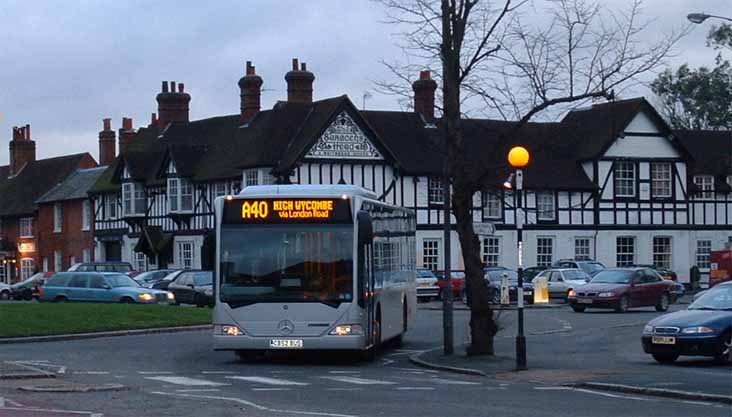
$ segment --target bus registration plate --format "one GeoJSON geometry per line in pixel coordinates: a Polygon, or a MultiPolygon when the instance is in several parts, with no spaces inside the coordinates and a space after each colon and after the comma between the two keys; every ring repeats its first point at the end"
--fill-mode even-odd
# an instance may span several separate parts
{"type": "Polygon", "coordinates": [[[283,348],[296,349],[303,348],[303,339],[271,339],[269,343],[270,348],[283,348]]]}

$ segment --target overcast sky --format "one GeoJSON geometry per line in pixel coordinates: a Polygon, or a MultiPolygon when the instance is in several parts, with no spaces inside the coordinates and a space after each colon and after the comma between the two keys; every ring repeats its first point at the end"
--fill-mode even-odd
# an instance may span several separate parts
{"type": "MultiPolygon", "coordinates": [[[[392,36],[396,28],[378,23],[385,18],[381,6],[367,0],[255,1],[105,1],[22,1],[4,0],[0,4],[0,119],[0,164],[7,164],[12,126],[30,124],[38,158],[88,151],[98,158],[98,132],[102,126],[102,118],[111,117],[114,130],[120,127],[122,117],[133,117],[135,127],[149,123],[151,113],[157,111],[155,99],[163,79],[183,82],[191,96],[191,119],[239,113],[238,79],[243,75],[245,60],[251,60],[264,80],[262,107],[267,108],[287,96],[284,76],[294,57],[301,58],[316,75],[314,99],[346,94],[361,108],[364,92],[369,91],[374,95],[366,103],[370,109],[400,109],[396,98],[375,93],[372,80],[388,79],[389,74],[378,60],[389,60],[399,55],[392,36]]],[[[644,17],[658,19],[651,25],[655,32],[685,25],[685,14],[697,11],[730,16],[732,12],[731,0],[646,0],[644,17]]],[[[715,53],[704,46],[704,38],[710,26],[711,20],[695,29],[679,46],[680,55],[671,62],[674,66],[686,61],[695,66],[712,64],[715,53]]],[[[625,0],[602,0],[625,5],[625,0]]]]}

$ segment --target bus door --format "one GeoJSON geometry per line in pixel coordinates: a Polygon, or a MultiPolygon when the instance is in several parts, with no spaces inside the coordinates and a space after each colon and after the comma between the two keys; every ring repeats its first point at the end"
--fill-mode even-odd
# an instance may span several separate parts
{"type": "Polygon", "coordinates": [[[358,275],[357,279],[358,297],[358,302],[359,306],[366,310],[366,318],[365,329],[367,337],[367,345],[375,345],[374,334],[375,308],[375,280],[373,268],[373,233],[371,217],[369,213],[364,211],[360,211],[357,216],[358,226],[358,275]]]}

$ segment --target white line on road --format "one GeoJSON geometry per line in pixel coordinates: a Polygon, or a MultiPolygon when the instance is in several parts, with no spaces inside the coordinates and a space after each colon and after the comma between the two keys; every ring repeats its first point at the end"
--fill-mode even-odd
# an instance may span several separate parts
{"type": "Polygon", "coordinates": [[[154,375],[173,374],[173,372],[167,371],[138,371],[138,374],[145,375],[154,375]]]}
{"type": "Polygon", "coordinates": [[[347,388],[327,388],[326,391],[360,391],[364,389],[362,388],[351,387],[347,388]]]}
{"type": "Polygon", "coordinates": [[[362,378],[353,377],[345,376],[321,376],[320,378],[332,380],[340,382],[362,385],[391,385],[396,384],[393,382],[362,378]]]}
{"type": "Polygon", "coordinates": [[[289,388],[252,388],[252,391],[287,391],[292,390],[289,388]]]}
{"type": "Polygon", "coordinates": [[[439,371],[428,369],[407,368],[401,367],[390,367],[390,369],[391,369],[414,372],[427,373],[438,373],[439,371]]]}
{"type": "Polygon", "coordinates": [[[73,374],[82,375],[106,375],[110,373],[111,372],[105,371],[74,371],[73,374]]]}
{"type": "Polygon", "coordinates": [[[613,394],[595,391],[586,389],[577,388],[574,390],[581,392],[598,395],[614,398],[627,399],[642,401],[650,401],[654,402],[658,400],[648,398],[638,397],[613,394]]]}
{"type": "Polygon", "coordinates": [[[202,371],[201,374],[235,374],[235,372],[231,371],[202,371]]]}
{"type": "Polygon", "coordinates": [[[185,377],[175,376],[156,376],[152,377],[144,377],[147,379],[179,385],[192,386],[226,386],[231,384],[220,383],[206,380],[202,379],[185,377]]]}
{"type": "Polygon", "coordinates": [[[360,371],[341,371],[335,370],[337,371],[329,371],[329,373],[334,374],[359,374],[362,372],[360,371]]]}
{"type": "Polygon", "coordinates": [[[221,389],[212,388],[210,389],[181,389],[175,391],[177,392],[219,392],[220,390],[221,389]]]}
{"type": "Polygon", "coordinates": [[[151,394],[170,396],[175,396],[187,398],[193,398],[229,401],[249,406],[262,411],[266,411],[282,415],[283,414],[298,414],[315,416],[336,417],[359,417],[355,415],[311,411],[301,411],[291,410],[275,409],[264,406],[245,400],[237,398],[202,395],[198,395],[179,393],[172,393],[156,391],[152,391],[151,394]]]}
{"type": "Polygon", "coordinates": [[[400,390],[410,391],[423,390],[435,390],[435,388],[433,387],[398,387],[395,389],[400,390]]]}
{"type": "Polygon", "coordinates": [[[445,385],[481,385],[481,383],[477,382],[458,380],[447,379],[435,377],[433,377],[430,381],[445,385]]]}
{"type": "Polygon", "coordinates": [[[252,376],[228,376],[227,379],[241,380],[250,382],[270,385],[293,386],[301,386],[310,385],[307,383],[294,381],[290,380],[275,378],[252,376]]]}
{"type": "Polygon", "coordinates": [[[86,415],[90,417],[103,417],[103,414],[93,412],[72,410],[50,409],[27,407],[2,407],[1,410],[17,411],[26,412],[50,413],[61,414],[75,414],[86,415]]]}

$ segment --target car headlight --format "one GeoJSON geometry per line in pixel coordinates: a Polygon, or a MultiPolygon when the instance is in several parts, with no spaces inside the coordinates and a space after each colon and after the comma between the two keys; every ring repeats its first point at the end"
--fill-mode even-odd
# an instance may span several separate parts
{"type": "Polygon", "coordinates": [[[244,333],[238,326],[232,325],[215,325],[214,330],[215,334],[222,335],[233,336],[237,336],[244,335],[244,333]]]}
{"type": "Polygon", "coordinates": [[[572,288],[568,293],[568,297],[576,297],[576,293],[572,288]]]}
{"type": "Polygon", "coordinates": [[[615,294],[612,292],[602,292],[597,295],[600,297],[611,297],[615,294]]]}
{"type": "Polygon", "coordinates": [[[175,298],[174,293],[170,292],[167,292],[166,297],[167,295],[167,299],[171,301],[175,300],[175,298]]]}
{"type": "Polygon", "coordinates": [[[143,301],[150,301],[154,299],[154,296],[148,293],[143,293],[138,295],[139,299],[143,301]]]}
{"type": "Polygon", "coordinates": [[[713,333],[714,331],[713,329],[703,326],[699,326],[695,327],[690,327],[682,329],[682,333],[687,334],[702,334],[713,333]]]}
{"type": "Polygon", "coordinates": [[[361,325],[357,324],[349,324],[345,325],[338,325],[328,334],[333,335],[343,336],[348,335],[359,335],[363,334],[363,329],[361,325]]]}
{"type": "Polygon", "coordinates": [[[210,296],[213,294],[213,290],[211,289],[205,289],[204,292],[205,295],[210,296]]]}
{"type": "Polygon", "coordinates": [[[653,331],[654,327],[650,325],[645,325],[643,329],[643,333],[645,334],[649,334],[653,333],[653,331]]]}

